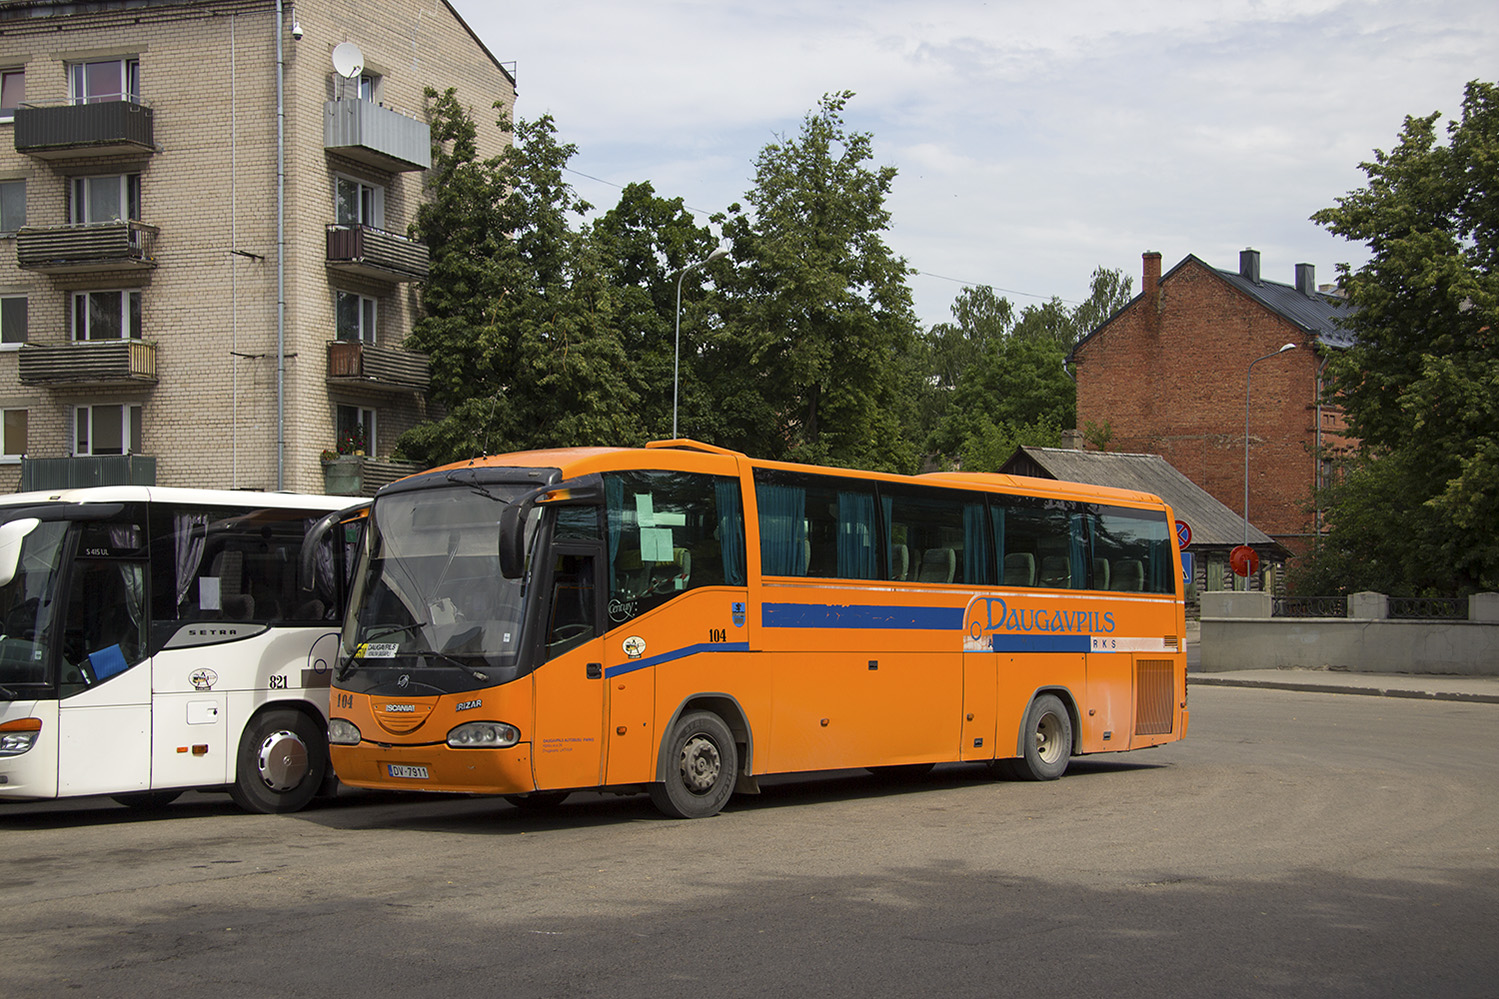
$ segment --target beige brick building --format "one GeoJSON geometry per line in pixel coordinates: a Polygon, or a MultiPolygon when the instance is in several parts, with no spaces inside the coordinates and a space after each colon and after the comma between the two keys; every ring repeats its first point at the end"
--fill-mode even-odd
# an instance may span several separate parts
{"type": "Polygon", "coordinates": [[[135,477],[163,485],[324,492],[323,451],[362,428],[368,457],[330,467],[362,469],[364,488],[391,475],[382,464],[399,434],[426,415],[426,358],[402,347],[417,314],[429,249],[405,236],[423,193],[431,146],[423,89],[455,87],[480,129],[480,156],[496,156],[508,141],[493,105],[514,109],[514,79],[444,0],[128,0],[102,3],[0,2],[0,416],[3,420],[0,490],[135,477]]]}

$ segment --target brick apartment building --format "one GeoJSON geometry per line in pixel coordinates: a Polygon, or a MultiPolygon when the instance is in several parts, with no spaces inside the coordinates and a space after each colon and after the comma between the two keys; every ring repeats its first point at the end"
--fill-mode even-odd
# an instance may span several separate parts
{"type": "Polygon", "coordinates": [[[392,473],[385,459],[399,434],[426,416],[427,358],[402,347],[418,311],[418,285],[428,270],[429,248],[407,238],[431,160],[423,88],[455,88],[480,129],[480,156],[496,156],[510,139],[496,125],[496,102],[513,109],[515,82],[445,0],[120,0],[94,3],[0,2],[0,409],[3,420],[0,491],[98,481],[151,481],[163,485],[324,492],[323,451],[361,428],[368,456],[353,463],[367,489],[392,473]]]}
{"type": "MultiPolygon", "coordinates": [[[[1306,552],[1320,525],[1311,500],[1326,471],[1325,453],[1348,445],[1341,412],[1320,402],[1323,369],[1329,352],[1348,346],[1352,336],[1337,323],[1348,311],[1341,299],[1318,290],[1311,264],[1296,264],[1290,283],[1264,279],[1257,250],[1241,251],[1238,271],[1216,269],[1192,254],[1162,275],[1160,253],[1144,253],[1141,294],[1076,345],[1068,358],[1076,366],[1078,428],[1109,426],[1111,451],[1159,454],[1232,511],[1244,511],[1247,385],[1250,522],[1292,553],[1306,552]],[[1276,354],[1288,342],[1296,349],[1276,354]]],[[[1200,567],[1199,585],[1209,589],[1230,588],[1221,556],[1200,567]]]]}

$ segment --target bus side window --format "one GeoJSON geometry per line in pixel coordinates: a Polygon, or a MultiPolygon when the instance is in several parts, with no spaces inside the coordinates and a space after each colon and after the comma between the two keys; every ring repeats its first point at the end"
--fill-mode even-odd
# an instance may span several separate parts
{"type": "Polygon", "coordinates": [[[109,678],[138,664],[146,655],[145,563],[137,561],[80,559],[74,566],[63,632],[63,651],[62,682],[64,695],[109,678]]]}
{"type": "Polygon", "coordinates": [[[554,566],[550,615],[547,632],[547,658],[553,658],[599,635],[600,631],[597,619],[594,559],[592,555],[563,553],[558,555],[554,566]]]}

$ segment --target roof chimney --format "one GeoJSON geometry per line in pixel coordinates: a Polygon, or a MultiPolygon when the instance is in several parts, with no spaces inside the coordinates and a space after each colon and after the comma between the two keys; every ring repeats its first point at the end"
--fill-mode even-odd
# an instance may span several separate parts
{"type": "Polygon", "coordinates": [[[1160,310],[1160,301],[1159,288],[1161,273],[1162,254],[1157,251],[1147,251],[1142,254],[1143,269],[1142,278],[1142,296],[1146,313],[1146,324],[1148,329],[1155,329],[1159,328],[1160,310]]]}
{"type": "Polygon", "coordinates": [[[1309,298],[1315,298],[1317,288],[1315,278],[1315,265],[1308,263],[1300,263],[1295,266],[1295,285],[1298,291],[1309,298]]]}
{"type": "Polygon", "coordinates": [[[1260,268],[1260,252],[1251,248],[1246,248],[1240,252],[1239,275],[1257,285],[1261,285],[1260,268]]]}

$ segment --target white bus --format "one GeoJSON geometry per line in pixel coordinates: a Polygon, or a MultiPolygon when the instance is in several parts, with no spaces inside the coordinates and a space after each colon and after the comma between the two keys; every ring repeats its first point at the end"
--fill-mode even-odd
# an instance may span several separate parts
{"type": "Polygon", "coordinates": [[[325,742],[330,668],[336,662],[346,569],[344,532],[327,532],[303,568],[303,540],[318,519],[349,504],[347,497],[123,486],[25,493],[0,497],[0,800],[107,795],[132,807],[166,804],[187,789],[226,789],[241,807],[256,812],[292,812],[334,785],[325,742]]]}

